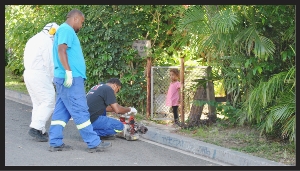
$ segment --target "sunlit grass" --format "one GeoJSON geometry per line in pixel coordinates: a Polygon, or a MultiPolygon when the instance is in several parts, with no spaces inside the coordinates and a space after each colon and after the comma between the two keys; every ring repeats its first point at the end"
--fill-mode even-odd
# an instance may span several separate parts
{"type": "Polygon", "coordinates": [[[5,68],[5,88],[16,91],[26,94],[28,94],[28,93],[25,83],[24,84],[23,80],[22,76],[16,76],[11,72],[10,71],[6,66],[5,68]]]}

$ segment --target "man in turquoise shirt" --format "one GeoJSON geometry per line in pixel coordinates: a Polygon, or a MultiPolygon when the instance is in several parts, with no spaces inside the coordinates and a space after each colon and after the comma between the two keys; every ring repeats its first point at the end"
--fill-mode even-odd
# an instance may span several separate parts
{"type": "Polygon", "coordinates": [[[106,148],[111,147],[111,142],[103,142],[93,129],[90,119],[90,115],[88,111],[84,82],[86,79],[86,69],[85,62],[81,47],[80,42],[76,34],[81,28],[84,21],[84,16],[81,11],[74,9],[67,14],[67,19],[65,23],[61,24],[54,37],[53,51],[54,71],[54,81],[57,93],[57,97],[54,111],[52,117],[49,132],[50,146],[48,151],[64,151],[71,150],[72,147],[63,143],[63,130],[68,121],[72,117],[79,131],[81,136],[88,147],[88,152],[95,152],[102,151],[106,148]]]}

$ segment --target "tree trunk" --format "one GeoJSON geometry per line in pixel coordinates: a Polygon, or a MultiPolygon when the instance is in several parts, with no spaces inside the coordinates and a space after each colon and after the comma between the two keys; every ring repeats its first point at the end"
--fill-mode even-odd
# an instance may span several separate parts
{"type": "MultiPolygon", "coordinates": [[[[207,69],[207,75],[208,79],[207,86],[206,92],[207,90],[207,101],[214,102],[215,102],[215,98],[214,87],[213,81],[211,80],[212,76],[212,68],[209,66],[207,69]]],[[[209,121],[213,123],[216,123],[217,116],[216,111],[216,106],[210,105],[208,105],[208,111],[209,109],[208,117],[209,121]]]]}
{"type": "MultiPolygon", "coordinates": [[[[189,115],[188,122],[186,126],[187,127],[194,127],[199,126],[201,122],[200,120],[203,109],[203,106],[197,106],[193,104],[192,105],[191,110],[189,115]]],[[[206,92],[203,86],[201,85],[199,85],[194,96],[193,100],[206,100],[206,92]]]]}

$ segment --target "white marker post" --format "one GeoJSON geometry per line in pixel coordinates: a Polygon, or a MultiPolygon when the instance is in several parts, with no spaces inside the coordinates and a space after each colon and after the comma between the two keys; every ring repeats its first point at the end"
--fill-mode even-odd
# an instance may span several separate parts
{"type": "Polygon", "coordinates": [[[139,56],[142,57],[149,57],[150,53],[150,51],[149,51],[151,47],[151,41],[149,40],[137,40],[133,42],[132,48],[138,51],[139,56]]]}

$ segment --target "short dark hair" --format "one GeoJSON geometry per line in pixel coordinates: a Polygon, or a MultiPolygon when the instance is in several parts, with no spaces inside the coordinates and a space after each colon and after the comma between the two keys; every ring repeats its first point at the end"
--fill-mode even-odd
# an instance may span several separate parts
{"type": "Polygon", "coordinates": [[[173,72],[178,78],[179,76],[179,70],[176,68],[172,68],[168,71],[171,72],[173,72]]]}
{"type": "Polygon", "coordinates": [[[110,78],[107,82],[107,83],[114,84],[119,85],[117,86],[122,86],[122,85],[119,79],[117,78],[110,78]]]}
{"type": "Polygon", "coordinates": [[[72,17],[76,15],[80,15],[84,17],[84,15],[81,11],[77,9],[75,9],[71,10],[67,15],[67,18],[72,17]]]}

